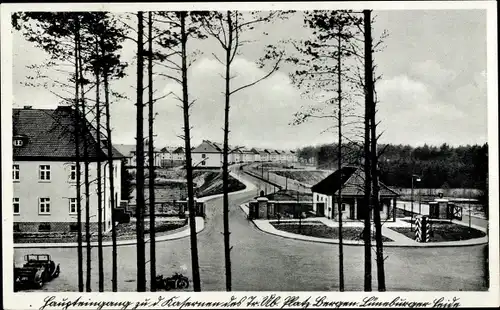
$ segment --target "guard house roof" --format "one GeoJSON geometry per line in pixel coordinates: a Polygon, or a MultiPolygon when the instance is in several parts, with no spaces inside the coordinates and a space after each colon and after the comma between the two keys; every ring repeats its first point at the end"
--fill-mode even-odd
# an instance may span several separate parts
{"type": "MultiPolygon", "coordinates": [[[[321,181],[311,187],[312,192],[318,193],[331,196],[336,194],[342,186],[342,194],[346,196],[364,196],[364,172],[361,168],[352,166],[345,166],[331,174],[321,181]],[[342,180],[340,177],[342,174],[342,180]]],[[[395,197],[399,196],[397,193],[389,188],[383,183],[379,182],[380,186],[380,197],[395,197]]]]}

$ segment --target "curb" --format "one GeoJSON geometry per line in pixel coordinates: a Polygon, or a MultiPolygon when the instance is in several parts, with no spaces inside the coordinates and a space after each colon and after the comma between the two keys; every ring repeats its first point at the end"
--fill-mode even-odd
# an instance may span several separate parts
{"type": "MultiPolygon", "coordinates": [[[[488,243],[488,236],[484,237],[460,241],[435,242],[427,243],[403,244],[395,242],[384,242],[384,247],[394,247],[417,248],[430,248],[453,247],[460,247],[473,246],[480,245],[488,243]],[[466,242],[472,240],[474,242],[466,242]]],[[[266,233],[284,238],[303,241],[328,244],[338,244],[340,240],[336,239],[330,239],[315,237],[310,237],[289,233],[284,234],[275,229],[277,232],[270,230],[263,229],[262,227],[253,220],[251,220],[254,225],[261,231],[266,233]]],[[[344,240],[343,245],[358,246],[364,246],[364,242],[360,241],[344,240]]],[[[243,206],[245,205],[243,203],[240,207],[244,213],[248,215],[247,211],[243,206]]]]}

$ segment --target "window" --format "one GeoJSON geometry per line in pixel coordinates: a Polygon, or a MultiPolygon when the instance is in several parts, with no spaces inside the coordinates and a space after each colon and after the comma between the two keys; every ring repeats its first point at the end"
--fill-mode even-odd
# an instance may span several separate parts
{"type": "Polygon", "coordinates": [[[39,180],[49,181],[51,176],[50,175],[50,165],[40,165],[39,168],[39,180]]]}
{"type": "Polygon", "coordinates": [[[76,181],[77,172],[76,165],[71,165],[70,168],[70,181],[76,181]]]}
{"type": "Polygon", "coordinates": [[[202,166],[205,166],[206,162],[204,161],[202,161],[201,165],[202,163],[202,166]]]}
{"type": "Polygon", "coordinates": [[[346,205],[347,204],[343,203],[342,204],[341,210],[344,211],[346,210],[346,205]]]}
{"type": "Polygon", "coordinates": [[[15,214],[19,214],[20,212],[20,207],[19,198],[15,197],[17,198],[13,198],[13,213],[15,214]]]}
{"type": "Polygon", "coordinates": [[[202,154],[202,158],[206,158],[206,154],[202,154]]]}
{"type": "Polygon", "coordinates": [[[19,181],[20,172],[20,168],[19,165],[15,164],[17,165],[13,165],[13,180],[15,181],[19,181]]]}
{"type": "Polygon", "coordinates": [[[23,141],[20,139],[16,139],[13,141],[13,145],[15,146],[19,146],[18,147],[23,145],[23,141]]]}
{"type": "Polygon", "coordinates": [[[39,201],[39,214],[50,214],[50,198],[40,198],[39,201]]]}
{"type": "Polygon", "coordinates": [[[77,202],[76,198],[69,198],[69,212],[70,214],[74,214],[77,213],[77,202]]]}

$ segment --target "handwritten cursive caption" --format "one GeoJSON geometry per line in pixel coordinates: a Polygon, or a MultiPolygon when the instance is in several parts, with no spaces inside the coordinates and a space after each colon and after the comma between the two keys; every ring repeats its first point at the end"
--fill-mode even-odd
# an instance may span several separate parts
{"type": "Polygon", "coordinates": [[[372,308],[388,307],[401,308],[456,308],[460,307],[460,300],[458,297],[448,298],[440,297],[429,301],[415,300],[410,300],[405,298],[399,297],[384,299],[374,296],[365,297],[360,300],[335,300],[331,299],[325,295],[321,296],[281,296],[277,294],[271,294],[262,296],[232,296],[226,300],[219,300],[209,301],[205,299],[196,299],[196,297],[164,296],[160,296],[155,298],[146,298],[140,301],[126,300],[92,300],[91,298],[80,296],[74,299],[64,298],[59,299],[55,296],[48,296],[44,298],[43,305],[39,307],[39,310],[47,310],[58,309],[62,310],[81,309],[94,309],[98,310],[111,309],[131,310],[140,309],[177,309],[208,308],[255,308],[290,309],[327,308],[357,308],[361,307],[372,308]]]}

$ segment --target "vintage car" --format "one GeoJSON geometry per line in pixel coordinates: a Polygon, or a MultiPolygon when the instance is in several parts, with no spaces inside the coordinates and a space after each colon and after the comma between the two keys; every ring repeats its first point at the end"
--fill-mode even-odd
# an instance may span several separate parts
{"type": "Polygon", "coordinates": [[[24,256],[25,264],[21,267],[14,267],[14,287],[16,290],[22,287],[27,287],[41,288],[45,282],[47,282],[59,276],[60,272],[60,266],[54,262],[48,254],[29,254],[24,256]]]}

